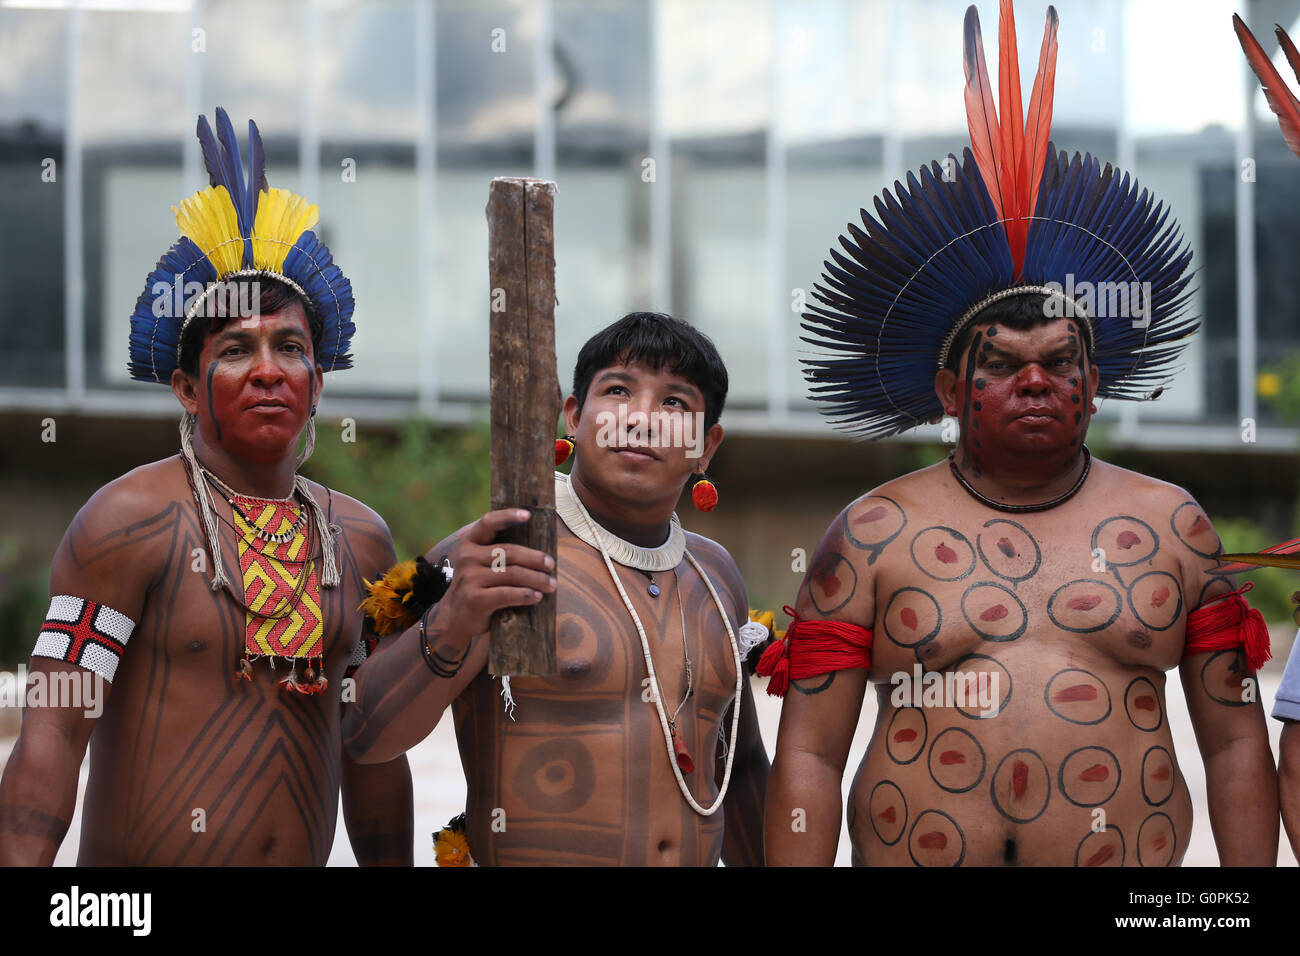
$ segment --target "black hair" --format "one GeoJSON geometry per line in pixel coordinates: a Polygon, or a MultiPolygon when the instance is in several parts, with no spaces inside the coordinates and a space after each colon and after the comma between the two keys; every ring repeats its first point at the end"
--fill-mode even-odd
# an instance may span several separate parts
{"type": "Polygon", "coordinates": [[[199,355],[208,336],[221,330],[230,322],[241,317],[238,307],[255,288],[258,296],[257,314],[269,315],[279,312],[296,302],[302,306],[307,319],[314,353],[318,349],[323,335],[323,324],[315,307],[287,284],[272,276],[254,275],[233,277],[221,281],[219,288],[210,291],[199,312],[187,326],[181,338],[177,367],[191,376],[197,376],[199,355]]]}
{"type": "Polygon", "coordinates": [[[656,371],[667,368],[671,374],[679,375],[701,390],[705,403],[705,428],[711,428],[718,420],[723,410],[728,388],[728,373],[719,353],[710,338],[688,323],[663,313],[635,312],[627,315],[594,335],[581,347],[574,370],[573,392],[581,412],[591,383],[597,371],[615,364],[644,363],[656,371]]]}
{"type": "MultiPolygon", "coordinates": [[[[1045,306],[1048,297],[1044,292],[1013,296],[994,302],[977,313],[958,334],[950,347],[944,367],[954,373],[958,370],[963,356],[969,347],[975,326],[995,322],[1000,326],[1016,331],[1023,331],[1056,321],[1061,315],[1051,315],[1045,306]]],[[[1085,333],[1080,336],[1084,350],[1084,355],[1088,358],[1088,337],[1085,333]]],[[[1088,320],[1080,318],[1073,320],[1081,323],[1088,320]]],[[[1058,300],[1058,307],[1063,308],[1058,300]]]]}

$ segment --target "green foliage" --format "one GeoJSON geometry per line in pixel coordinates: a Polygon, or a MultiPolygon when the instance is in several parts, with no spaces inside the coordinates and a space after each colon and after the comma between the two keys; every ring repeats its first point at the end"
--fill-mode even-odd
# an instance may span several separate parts
{"type": "Polygon", "coordinates": [[[1289,351],[1278,360],[1263,367],[1257,379],[1257,388],[1261,397],[1268,406],[1274,409],[1283,421],[1293,424],[1300,421],[1300,351],[1289,351]]]}
{"type": "Polygon", "coordinates": [[[355,442],[320,440],[304,471],[309,477],[361,501],[384,517],[392,533],[399,560],[421,554],[455,530],[478,519],[488,510],[490,493],[490,439],[487,424],[466,428],[437,428],[422,420],[409,420],[400,424],[395,437],[374,428],[358,428],[355,442]]]}
{"type": "Polygon", "coordinates": [[[26,663],[48,607],[47,581],[42,573],[16,570],[18,547],[16,539],[8,536],[0,539],[0,669],[12,671],[20,664],[26,663]]]}
{"type": "MultiPolygon", "coordinates": [[[[1291,624],[1293,607],[1289,596],[1300,587],[1300,574],[1286,569],[1261,568],[1238,575],[1238,584],[1253,581],[1256,587],[1247,595],[1251,605],[1260,611],[1270,625],[1291,624]]],[[[1215,527],[1222,541],[1225,553],[1257,552],[1279,542],[1269,538],[1258,524],[1246,517],[1215,520],[1215,527]]]]}

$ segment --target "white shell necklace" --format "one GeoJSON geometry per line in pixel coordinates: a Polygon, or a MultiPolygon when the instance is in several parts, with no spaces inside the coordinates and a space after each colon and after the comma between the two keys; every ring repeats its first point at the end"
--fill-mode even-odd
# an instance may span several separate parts
{"type": "Polygon", "coordinates": [[[738,731],[744,675],[736,636],[724,607],[712,583],[695,558],[685,549],[685,536],[676,515],[672,515],[669,539],[664,545],[654,549],[643,548],[619,538],[593,521],[571,486],[567,475],[556,472],[556,512],[573,534],[585,543],[600,551],[610,575],[638,632],[658,714],[666,746],[669,763],[685,800],[694,811],[703,816],[712,816],[721,806],[729,786],[738,731]],[[707,808],[698,803],[691,793],[678,764],[671,731],[659,686],[645,629],[616,571],[611,555],[618,556],[618,563],[642,570],[667,570],[676,566],[684,556],[703,580],[717,608],[729,637],[735,666],[736,681],[732,723],[723,780],[715,801],[707,808]]]}

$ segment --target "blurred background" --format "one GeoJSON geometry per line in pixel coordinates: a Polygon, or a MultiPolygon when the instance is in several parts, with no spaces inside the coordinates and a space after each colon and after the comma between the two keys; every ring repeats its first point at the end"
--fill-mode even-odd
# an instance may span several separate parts
{"type": "MultiPolygon", "coordinates": [[[[362,498],[387,518],[402,553],[420,551],[487,507],[488,274],[485,205],[492,176],[531,175],[556,180],[557,346],[563,388],[582,341],[629,310],[664,310],[698,325],[715,340],[732,375],[724,445],[711,470],[723,500],[711,516],[681,508],[687,526],[718,539],[737,557],[755,607],[781,607],[798,588],[791,551],[812,548],[844,503],[882,481],[946,456],[935,426],[873,445],[843,439],[822,421],[804,393],[797,309],[839,232],[888,183],[969,143],[962,100],[961,23],[967,0],[2,0],[0,21],[0,670],[24,663],[47,605],[48,563],[68,522],[96,487],[139,464],[176,453],[178,406],[168,389],[127,380],[127,322],[148,271],[178,235],[169,207],[205,184],[194,118],[224,105],[240,131],[255,117],[266,143],[269,181],[320,203],[320,233],[356,289],[355,369],[328,376],[311,476],[362,498]],[[344,441],[343,419],[356,421],[355,442],[344,441]]],[[[1238,11],[1270,52],[1275,21],[1300,39],[1300,0],[1062,0],[1053,140],[1117,163],[1168,204],[1194,249],[1200,332],[1158,403],[1104,403],[1089,440],[1098,455],[1184,486],[1206,506],[1229,550],[1249,550],[1299,533],[1300,306],[1294,293],[1300,250],[1300,161],[1287,150],[1231,30],[1238,11]]],[[[1253,599],[1278,630],[1278,662],[1290,647],[1292,578],[1263,570],[1253,599]]],[[[1034,74],[1045,4],[1018,4],[1023,84],[1034,74]]],[[[998,4],[980,2],[986,44],[994,54],[998,4]]]]}

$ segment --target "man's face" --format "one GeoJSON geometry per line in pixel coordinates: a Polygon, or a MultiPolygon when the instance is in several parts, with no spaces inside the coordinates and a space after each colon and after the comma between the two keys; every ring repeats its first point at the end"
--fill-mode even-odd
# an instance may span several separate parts
{"type": "Polygon", "coordinates": [[[718,424],[704,430],[705,399],[698,386],[664,368],[657,371],[640,362],[629,365],[617,363],[600,370],[592,378],[581,412],[573,395],[565,401],[566,430],[574,437],[577,459],[584,481],[619,499],[644,501],[678,495],[691,472],[705,469],[723,435],[718,424]]]}
{"type": "Polygon", "coordinates": [[[291,447],[307,423],[320,391],[321,372],[315,365],[308,321],[300,303],[295,302],[280,311],[247,319],[235,318],[205,339],[198,359],[199,375],[194,387],[199,429],[208,442],[220,445],[235,457],[254,460],[275,460],[291,447]]]}
{"type": "Polygon", "coordinates": [[[982,469],[1004,457],[1049,456],[1047,462],[1064,465],[1072,461],[1086,435],[1098,381],[1097,369],[1088,362],[1076,320],[1063,318],[1019,332],[992,321],[975,327],[944,408],[960,422],[963,443],[976,468],[982,469]]]}

